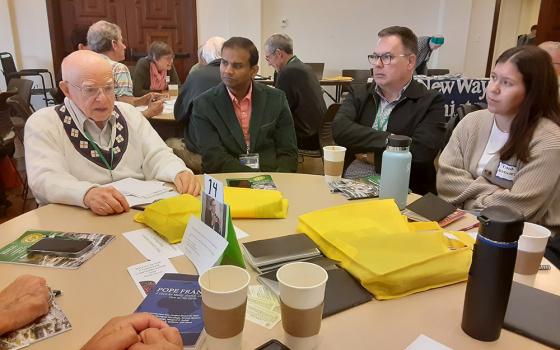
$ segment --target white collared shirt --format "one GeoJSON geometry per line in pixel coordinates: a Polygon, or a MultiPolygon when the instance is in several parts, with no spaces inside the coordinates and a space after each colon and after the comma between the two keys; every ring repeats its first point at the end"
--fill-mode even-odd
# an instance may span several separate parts
{"type": "Polygon", "coordinates": [[[101,128],[92,120],[86,117],[84,114],[74,102],[67,97],[66,96],[64,102],[70,114],[81,133],[88,138],[85,132],[87,131],[91,137],[92,141],[96,143],[101,149],[107,150],[112,146],[116,136],[116,129],[115,124],[116,116],[112,113],[106,122],[103,128],[101,128]]]}

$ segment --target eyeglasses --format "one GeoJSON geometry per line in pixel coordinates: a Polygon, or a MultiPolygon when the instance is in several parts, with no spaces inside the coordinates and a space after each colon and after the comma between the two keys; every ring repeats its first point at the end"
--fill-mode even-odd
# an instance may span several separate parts
{"type": "Polygon", "coordinates": [[[269,58],[276,54],[276,50],[274,51],[268,55],[265,55],[266,62],[267,61],[268,61],[271,59],[269,58]]]}
{"type": "Polygon", "coordinates": [[[371,64],[375,65],[379,59],[380,59],[383,64],[387,65],[391,64],[391,61],[396,57],[405,57],[411,55],[409,54],[405,54],[393,55],[389,53],[386,53],[381,55],[375,54],[368,55],[368,59],[371,64]]]}
{"type": "Polygon", "coordinates": [[[115,87],[114,84],[110,84],[103,86],[99,87],[89,86],[85,86],[81,87],[71,83],[71,82],[67,81],[68,84],[76,88],[81,92],[84,97],[89,99],[91,98],[95,98],[101,93],[103,93],[106,97],[114,96],[115,87]]]}

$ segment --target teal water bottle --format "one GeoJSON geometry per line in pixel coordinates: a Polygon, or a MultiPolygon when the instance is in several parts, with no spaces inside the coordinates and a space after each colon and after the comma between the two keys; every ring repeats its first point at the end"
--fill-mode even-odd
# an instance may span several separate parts
{"type": "Polygon", "coordinates": [[[388,198],[394,198],[400,210],[406,207],[409,184],[411,164],[412,155],[409,150],[410,145],[412,141],[410,137],[399,135],[390,135],[387,142],[387,146],[382,156],[380,185],[379,198],[383,199],[388,198]]]}

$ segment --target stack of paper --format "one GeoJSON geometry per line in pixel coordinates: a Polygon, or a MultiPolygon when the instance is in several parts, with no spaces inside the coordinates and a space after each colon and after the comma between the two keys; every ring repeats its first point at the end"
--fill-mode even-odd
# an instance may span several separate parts
{"type": "Polygon", "coordinates": [[[170,187],[167,186],[164,182],[158,181],[145,181],[132,178],[126,178],[121,180],[110,183],[104,186],[112,186],[114,187],[125,196],[130,206],[133,206],[143,204],[149,204],[161,199],[172,197],[179,194],[170,187]]]}
{"type": "Polygon", "coordinates": [[[248,289],[246,319],[251,321],[268,329],[272,329],[277,324],[281,318],[281,312],[278,297],[262,285],[258,285],[254,286],[249,286],[248,289]]]}
{"type": "Polygon", "coordinates": [[[172,98],[174,99],[165,100],[164,103],[164,109],[162,113],[165,114],[169,113],[173,113],[174,107],[176,100],[176,98],[172,98]]]}

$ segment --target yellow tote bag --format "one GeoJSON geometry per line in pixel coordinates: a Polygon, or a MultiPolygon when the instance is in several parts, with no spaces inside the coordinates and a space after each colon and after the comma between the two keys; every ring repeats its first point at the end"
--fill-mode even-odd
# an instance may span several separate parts
{"type": "Polygon", "coordinates": [[[435,222],[427,223],[408,223],[406,218],[401,214],[393,200],[372,200],[334,207],[305,214],[299,217],[298,231],[305,233],[316,243],[327,257],[341,262],[341,266],[358,279],[364,287],[374,294],[377,299],[391,299],[466,280],[472,256],[472,248],[474,241],[469,235],[463,232],[445,233],[435,222]]]}
{"type": "Polygon", "coordinates": [[[165,199],[156,202],[146,207],[144,211],[135,215],[135,221],[145,224],[151,228],[170,243],[177,243],[182,240],[185,229],[192,214],[200,219],[201,205],[200,200],[190,195],[185,194],[165,199]]]}
{"type": "Polygon", "coordinates": [[[242,188],[232,187],[224,187],[224,202],[230,206],[232,218],[286,218],[288,209],[288,200],[283,197],[281,191],[242,188]]]}

